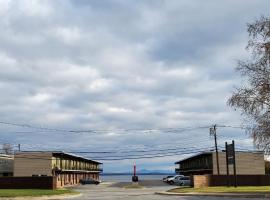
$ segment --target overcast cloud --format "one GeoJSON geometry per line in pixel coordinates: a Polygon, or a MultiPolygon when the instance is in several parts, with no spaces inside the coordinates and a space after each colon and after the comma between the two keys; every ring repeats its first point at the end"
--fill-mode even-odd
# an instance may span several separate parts
{"type": "MultiPolygon", "coordinates": [[[[104,130],[190,127],[216,124],[237,125],[241,124],[241,115],[226,105],[227,100],[240,78],[235,72],[236,60],[247,58],[249,54],[244,50],[247,43],[246,23],[250,22],[264,14],[269,14],[270,2],[266,0],[230,0],[224,1],[208,0],[204,1],[154,0],[141,1],[117,0],[112,1],[60,0],[37,1],[25,0],[16,1],[0,0],[0,93],[0,117],[1,121],[64,129],[100,129],[104,130]]],[[[83,133],[77,134],[44,132],[37,130],[1,125],[1,143],[8,142],[14,144],[21,143],[23,148],[76,150],[83,149],[110,149],[165,148],[177,146],[212,146],[208,128],[185,132],[170,133],[130,131],[123,131],[98,134],[83,133]]],[[[140,169],[173,169],[175,161],[183,156],[178,156],[137,161],[140,169]]],[[[250,141],[242,130],[230,129],[220,129],[220,134],[230,139],[236,139],[243,145],[251,145],[250,141]]],[[[132,160],[117,162],[105,162],[105,171],[127,171],[132,164],[132,160]]],[[[220,146],[224,142],[221,137],[220,146]]]]}

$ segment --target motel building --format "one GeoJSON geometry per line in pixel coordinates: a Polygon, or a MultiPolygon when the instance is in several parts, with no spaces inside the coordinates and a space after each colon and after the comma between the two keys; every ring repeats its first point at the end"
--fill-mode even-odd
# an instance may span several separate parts
{"type": "MultiPolygon", "coordinates": [[[[216,175],[218,174],[217,167],[216,156],[216,152],[212,151],[207,152],[203,152],[181,160],[175,163],[176,166],[175,171],[176,173],[188,176],[195,175],[206,175],[204,174],[216,175]]],[[[265,175],[265,168],[264,153],[260,151],[244,152],[236,151],[236,170],[238,175],[265,175]]],[[[222,151],[223,152],[218,152],[219,162],[220,175],[226,175],[227,171],[226,164],[226,152],[222,151]]],[[[233,175],[233,166],[229,166],[229,173],[233,175]]]]}
{"type": "Polygon", "coordinates": [[[101,179],[99,176],[102,171],[102,163],[95,161],[79,156],[59,151],[21,151],[19,152],[15,152],[14,159],[14,168],[13,173],[14,177],[32,177],[36,179],[39,177],[44,178],[48,177],[52,177],[53,188],[60,188],[65,186],[69,186],[73,185],[78,184],[81,179],[91,178],[97,180],[101,179]]]}
{"type": "Polygon", "coordinates": [[[219,175],[218,170],[216,157],[216,153],[212,151],[208,152],[203,152],[181,160],[175,163],[176,165],[175,173],[190,176],[192,181],[191,184],[194,188],[198,188],[214,186],[230,186],[234,185],[243,186],[263,186],[270,185],[270,176],[265,174],[265,168],[264,153],[259,151],[246,152],[242,151],[236,151],[235,154],[235,171],[237,176],[234,176],[234,167],[232,164],[228,165],[229,173],[227,176],[226,152],[218,152],[219,168],[219,175]]]}

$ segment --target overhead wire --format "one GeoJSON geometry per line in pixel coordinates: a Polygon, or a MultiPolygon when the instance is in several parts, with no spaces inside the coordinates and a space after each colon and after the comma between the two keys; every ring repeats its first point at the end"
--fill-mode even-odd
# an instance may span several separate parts
{"type": "MultiPolygon", "coordinates": [[[[14,126],[22,128],[34,129],[39,131],[18,131],[20,130],[13,131],[9,131],[9,133],[43,133],[47,134],[48,132],[59,133],[79,133],[104,134],[108,134],[112,133],[117,135],[141,133],[148,134],[155,133],[175,133],[175,134],[187,131],[202,129],[207,129],[212,126],[192,126],[179,128],[157,128],[139,129],[141,128],[135,129],[88,129],[84,130],[66,129],[51,128],[39,126],[35,126],[28,124],[21,124],[17,123],[0,121],[0,125],[1,124],[9,126],[14,126]]],[[[121,159],[130,159],[151,158],[156,156],[160,157],[167,156],[176,155],[181,152],[178,151],[182,149],[181,153],[191,152],[196,151],[200,151],[199,146],[195,146],[198,148],[188,147],[184,147],[161,149],[151,149],[144,147],[142,149],[128,150],[121,150],[118,146],[118,150],[112,149],[114,150],[94,151],[87,150],[85,151],[66,151],[70,153],[85,154],[111,154],[140,153],[148,153],[148,155],[144,155],[138,154],[134,155],[119,155],[112,157],[111,155],[109,158],[105,157],[97,157],[97,158],[109,160],[108,159],[118,160],[121,159]]],[[[248,128],[243,126],[221,125],[217,125],[217,127],[224,128],[232,128],[245,129],[248,128]]],[[[187,145],[193,142],[189,135],[187,138],[180,138],[181,143],[187,145]]],[[[210,142],[210,138],[205,138],[200,140],[201,143],[206,142],[210,142]]],[[[202,136],[202,134],[195,134],[199,136],[202,136]]],[[[40,144],[36,146],[40,148],[40,144]]],[[[158,147],[156,145],[152,147],[158,147]]],[[[172,144],[175,145],[175,143],[172,144]]]]}
{"type": "MultiPolygon", "coordinates": [[[[190,151],[190,150],[194,151],[195,150],[202,151],[200,150],[210,149],[214,149],[214,147],[206,147],[202,148],[196,148],[184,149],[180,150],[182,149],[169,150],[165,152],[166,151],[150,152],[142,152],[147,154],[144,154],[145,155],[155,155],[171,153],[186,152],[190,151]]],[[[126,154],[122,155],[112,155],[100,156],[98,157],[98,156],[95,158],[105,157],[127,157],[142,156],[143,154],[126,154]]],[[[90,154],[88,153],[82,153],[85,155],[90,154]]],[[[74,153],[72,152],[67,152],[70,153],[74,153]]],[[[129,153],[133,153],[135,152],[131,152],[129,153]]]]}
{"type": "MultiPolygon", "coordinates": [[[[79,130],[65,129],[51,128],[39,126],[35,126],[28,124],[22,124],[10,122],[0,121],[0,124],[19,127],[35,129],[52,132],[59,132],[78,133],[94,133],[107,132],[111,132],[115,131],[119,132],[123,131],[124,132],[134,131],[147,132],[159,131],[166,132],[186,131],[190,130],[203,129],[210,128],[210,126],[198,126],[196,127],[192,126],[188,127],[172,128],[149,128],[125,129],[93,129],[79,130]]],[[[19,133],[21,132],[19,130],[18,134],[19,133]]],[[[22,132],[21,133],[25,133],[27,132],[22,132]]]]}
{"type": "MultiPolygon", "coordinates": [[[[146,155],[141,155],[134,157],[122,157],[116,158],[118,157],[104,158],[97,159],[99,160],[118,160],[124,160],[137,159],[152,158],[156,158],[170,156],[179,155],[183,155],[195,153],[197,153],[199,152],[196,150],[191,151],[181,151],[173,153],[160,154],[146,155]]],[[[15,154],[15,157],[18,158],[23,158],[33,160],[52,160],[52,158],[46,158],[39,156],[31,155],[31,157],[30,157],[26,155],[15,154]]],[[[201,149],[200,151],[202,152],[209,149],[201,149]]],[[[98,158],[91,158],[91,159],[95,160],[98,158]]]]}

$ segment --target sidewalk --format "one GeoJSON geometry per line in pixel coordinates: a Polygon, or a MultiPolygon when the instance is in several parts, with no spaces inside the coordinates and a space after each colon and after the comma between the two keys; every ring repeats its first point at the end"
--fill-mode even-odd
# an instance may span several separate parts
{"type": "Polygon", "coordinates": [[[155,194],[161,195],[176,196],[201,196],[218,197],[233,197],[250,198],[268,198],[270,197],[270,193],[184,193],[166,192],[156,192],[155,194]]]}

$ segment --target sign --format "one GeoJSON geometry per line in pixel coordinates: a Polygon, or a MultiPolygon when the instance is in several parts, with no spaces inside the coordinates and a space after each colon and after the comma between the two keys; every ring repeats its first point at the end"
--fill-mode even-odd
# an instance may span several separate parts
{"type": "Polygon", "coordinates": [[[227,144],[227,156],[229,157],[233,157],[234,155],[234,145],[232,144],[227,144]]]}
{"type": "Polygon", "coordinates": [[[234,158],[233,157],[229,157],[228,159],[228,163],[229,165],[233,165],[234,163],[234,158]]]}
{"type": "Polygon", "coordinates": [[[229,169],[229,165],[233,165],[234,173],[234,187],[237,187],[237,182],[236,167],[235,156],[236,158],[235,153],[235,144],[233,140],[232,143],[233,144],[227,144],[227,142],[225,143],[226,153],[226,160],[227,176],[227,186],[230,186],[230,180],[229,169]]]}

